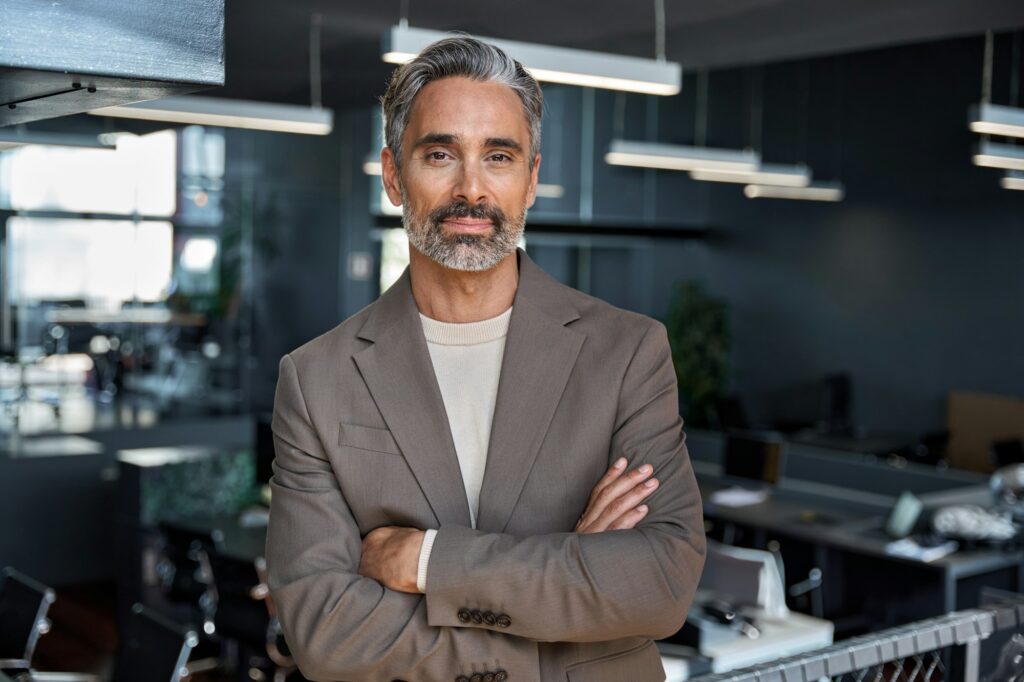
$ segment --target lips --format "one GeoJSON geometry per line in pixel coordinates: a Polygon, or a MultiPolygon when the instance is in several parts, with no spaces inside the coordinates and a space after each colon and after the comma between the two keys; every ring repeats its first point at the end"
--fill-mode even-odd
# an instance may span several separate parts
{"type": "Polygon", "coordinates": [[[493,228],[494,224],[492,221],[475,219],[459,218],[450,218],[443,221],[445,225],[454,230],[465,232],[482,232],[493,228]]]}

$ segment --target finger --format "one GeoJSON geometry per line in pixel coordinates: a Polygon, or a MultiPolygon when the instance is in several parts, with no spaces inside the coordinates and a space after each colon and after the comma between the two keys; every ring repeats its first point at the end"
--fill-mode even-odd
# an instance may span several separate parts
{"type": "Polygon", "coordinates": [[[648,512],[648,505],[641,505],[628,511],[609,525],[608,530],[627,530],[632,529],[645,517],[648,512]]]}
{"type": "Polygon", "coordinates": [[[638,506],[644,499],[655,491],[659,485],[659,481],[653,477],[636,485],[626,493],[609,503],[604,510],[594,521],[592,525],[602,530],[606,530],[621,516],[638,506]]]}
{"type": "Polygon", "coordinates": [[[628,492],[635,486],[651,476],[654,468],[648,463],[631,470],[608,485],[597,495],[594,505],[595,511],[602,512],[612,502],[628,492]]]}
{"type": "Polygon", "coordinates": [[[590,499],[593,500],[596,496],[599,493],[614,481],[620,477],[625,470],[627,460],[623,457],[619,457],[612,465],[597,483],[591,492],[590,499]]]}
{"type": "Polygon", "coordinates": [[[616,499],[630,490],[653,473],[653,467],[649,464],[645,464],[640,467],[633,469],[625,475],[617,478],[591,498],[581,518],[585,526],[601,515],[609,505],[616,499]]]}

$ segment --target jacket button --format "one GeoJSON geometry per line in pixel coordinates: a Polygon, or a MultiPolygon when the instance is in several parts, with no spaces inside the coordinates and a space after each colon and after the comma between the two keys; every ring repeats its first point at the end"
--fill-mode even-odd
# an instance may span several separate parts
{"type": "Polygon", "coordinates": [[[506,682],[508,679],[508,675],[506,671],[502,670],[498,670],[495,674],[494,678],[495,682],[506,682]]]}
{"type": "Polygon", "coordinates": [[[483,678],[483,676],[479,673],[474,673],[470,678],[469,682],[482,682],[483,678]]]}
{"type": "Polygon", "coordinates": [[[495,682],[495,674],[490,672],[489,672],[483,675],[483,682],[495,682]]]}
{"type": "Polygon", "coordinates": [[[471,618],[473,623],[477,624],[481,624],[483,621],[483,617],[480,611],[474,608],[471,612],[471,618]]]}
{"type": "Polygon", "coordinates": [[[495,625],[497,620],[495,614],[489,611],[485,611],[482,615],[483,620],[486,625],[491,626],[495,625]]]}
{"type": "Polygon", "coordinates": [[[469,678],[461,675],[455,678],[455,682],[470,682],[469,678]]]}
{"type": "Polygon", "coordinates": [[[504,614],[500,614],[496,619],[496,623],[498,627],[505,628],[509,627],[512,621],[508,615],[504,614]]]}
{"type": "Polygon", "coordinates": [[[469,610],[465,608],[462,608],[458,610],[457,616],[459,621],[463,623],[468,623],[471,619],[471,614],[469,610]]]}

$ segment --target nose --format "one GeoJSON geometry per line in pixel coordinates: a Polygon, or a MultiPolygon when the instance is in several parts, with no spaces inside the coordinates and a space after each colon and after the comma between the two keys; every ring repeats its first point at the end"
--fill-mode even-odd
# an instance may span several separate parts
{"type": "Polygon", "coordinates": [[[458,176],[453,191],[453,198],[472,205],[480,203],[485,203],[488,197],[482,170],[480,162],[468,161],[461,164],[458,176]]]}

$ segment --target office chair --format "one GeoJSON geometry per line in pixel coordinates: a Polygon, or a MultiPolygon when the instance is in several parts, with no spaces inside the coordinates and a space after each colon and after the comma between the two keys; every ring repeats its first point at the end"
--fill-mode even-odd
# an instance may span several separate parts
{"type": "Polygon", "coordinates": [[[7,566],[0,572],[4,580],[0,592],[0,670],[23,670],[31,668],[31,660],[39,637],[49,631],[50,623],[45,616],[56,598],[53,590],[7,566]]]}
{"type": "MultiPolygon", "coordinates": [[[[182,627],[141,604],[135,603],[132,608],[132,614],[128,622],[128,631],[121,634],[121,642],[110,682],[178,682],[188,677],[190,672],[187,664],[191,653],[199,641],[195,632],[182,627]]],[[[104,676],[73,673],[28,671],[14,678],[18,682],[103,682],[104,676]]]]}
{"type": "Polygon", "coordinates": [[[261,679],[265,672],[270,672],[274,682],[282,682],[297,668],[284,640],[277,612],[267,584],[266,563],[261,557],[254,562],[244,561],[213,552],[209,555],[217,598],[217,605],[214,621],[217,633],[220,637],[234,641],[238,648],[236,672],[240,680],[261,679]]]}
{"type": "Polygon", "coordinates": [[[216,530],[209,533],[198,532],[171,522],[163,522],[158,525],[161,536],[160,557],[156,566],[162,592],[172,602],[187,604],[191,606],[205,634],[211,635],[216,631],[213,619],[217,599],[209,557],[223,542],[223,534],[216,530]]]}

